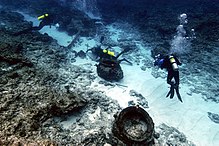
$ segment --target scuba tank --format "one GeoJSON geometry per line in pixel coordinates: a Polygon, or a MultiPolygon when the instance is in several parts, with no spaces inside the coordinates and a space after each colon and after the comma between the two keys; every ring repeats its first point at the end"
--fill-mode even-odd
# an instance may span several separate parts
{"type": "Polygon", "coordinates": [[[49,16],[47,13],[38,17],[38,20],[44,19],[44,18],[49,16]]]}
{"type": "Polygon", "coordinates": [[[107,49],[105,49],[104,48],[103,53],[107,54],[111,56],[115,56],[115,53],[107,49]]]}
{"type": "Polygon", "coordinates": [[[174,71],[177,71],[178,70],[178,66],[174,57],[173,56],[169,56],[169,59],[171,64],[174,71]]]}

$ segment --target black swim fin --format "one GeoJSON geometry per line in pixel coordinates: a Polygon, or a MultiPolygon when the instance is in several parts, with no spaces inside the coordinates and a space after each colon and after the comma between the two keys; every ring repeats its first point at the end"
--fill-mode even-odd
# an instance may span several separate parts
{"type": "Polygon", "coordinates": [[[175,86],[176,93],[178,98],[181,102],[183,102],[181,96],[179,92],[179,86],[175,86]]]}
{"type": "Polygon", "coordinates": [[[167,95],[165,96],[168,97],[169,96],[171,92],[169,91],[167,95]]]}
{"type": "Polygon", "coordinates": [[[169,97],[170,95],[171,100],[174,96],[174,85],[171,85],[170,90],[166,96],[167,97],[169,97]]]}
{"type": "Polygon", "coordinates": [[[171,100],[174,96],[174,85],[172,85],[170,89],[171,95],[170,93],[170,98],[171,100]]]}

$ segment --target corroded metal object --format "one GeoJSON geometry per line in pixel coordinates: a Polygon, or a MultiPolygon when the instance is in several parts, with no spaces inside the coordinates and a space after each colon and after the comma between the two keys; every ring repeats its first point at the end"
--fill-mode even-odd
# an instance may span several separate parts
{"type": "Polygon", "coordinates": [[[115,117],[115,121],[113,125],[113,129],[112,131],[115,136],[124,143],[128,145],[140,145],[149,146],[153,144],[154,124],[152,119],[149,115],[144,109],[137,106],[131,106],[124,109],[120,112],[118,116],[115,117]]]}
{"type": "Polygon", "coordinates": [[[108,81],[118,81],[122,79],[123,77],[123,72],[119,63],[120,63],[119,61],[106,59],[102,59],[97,66],[97,70],[98,76],[99,76],[104,79],[108,81]]]}

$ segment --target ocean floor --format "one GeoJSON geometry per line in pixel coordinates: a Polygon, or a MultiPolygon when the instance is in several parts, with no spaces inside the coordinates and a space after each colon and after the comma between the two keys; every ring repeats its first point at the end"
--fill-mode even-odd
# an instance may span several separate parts
{"type": "MultiPolygon", "coordinates": [[[[212,121],[208,116],[208,112],[215,113],[219,113],[218,108],[218,103],[209,101],[205,101],[203,95],[194,93],[191,92],[193,87],[182,83],[180,85],[180,92],[183,102],[182,104],[175,96],[173,99],[166,98],[166,94],[170,90],[166,82],[166,72],[153,68],[153,59],[150,55],[150,44],[143,44],[141,41],[133,39],[133,41],[137,48],[133,54],[124,55],[121,57],[128,57],[134,64],[131,66],[125,63],[120,63],[124,73],[124,78],[119,82],[108,83],[110,87],[100,83],[105,81],[99,77],[94,80],[89,88],[94,90],[101,91],[107,96],[117,101],[122,108],[124,108],[128,106],[129,101],[133,101],[143,107],[151,116],[156,126],[158,126],[163,123],[174,127],[186,135],[187,139],[191,141],[198,146],[214,146],[219,145],[219,124],[212,121]],[[155,71],[159,71],[164,76],[156,78],[152,75],[155,71]],[[140,94],[142,98],[133,95],[129,93],[134,92],[140,94]],[[144,67],[146,62],[146,64],[151,64],[150,67],[144,67]]],[[[39,32],[46,33],[57,41],[60,46],[67,46],[71,41],[74,36],[68,36],[66,33],[57,31],[56,27],[52,26],[53,27],[45,27],[39,32]]],[[[74,50],[77,51],[83,50],[85,53],[88,47],[93,47],[99,44],[98,39],[96,38],[89,38],[81,37],[77,43],[69,51],[69,60],[71,60],[71,54],[74,50]]],[[[125,29],[118,29],[119,23],[108,26],[101,26],[111,35],[111,41],[119,42],[118,41],[123,34],[128,34],[132,37],[138,34],[131,34],[125,29]]],[[[66,69],[72,65],[77,65],[86,68],[95,72],[97,62],[93,61],[88,57],[82,59],[77,57],[75,62],[69,61],[66,65],[66,69]]],[[[34,25],[37,25],[37,19],[25,14],[25,19],[33,22],[34,25]]],[[[70,118],[70,121],[63,121],[64,127],[68,128],[71,124],[71,120],[76,120],[70,118]]],[[[123,49],[119,47],[112,47],[116,52],[120,52],[123,49]]],[[[98,116],[98,108],[93,117],[98,116]]]]}

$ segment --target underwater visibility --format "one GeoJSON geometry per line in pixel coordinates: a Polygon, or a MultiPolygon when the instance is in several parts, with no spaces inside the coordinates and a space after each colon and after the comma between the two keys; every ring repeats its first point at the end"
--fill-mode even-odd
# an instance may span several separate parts
{"type": "Polygon", "coordinates": [[[219,146],[219,140],[219,14],[219,0],[213,0],[163,0],[159,1],[151,0],[50,0],[0,0],[0,7],[0,138],[0,146],[147,146],[219,146]]]}

